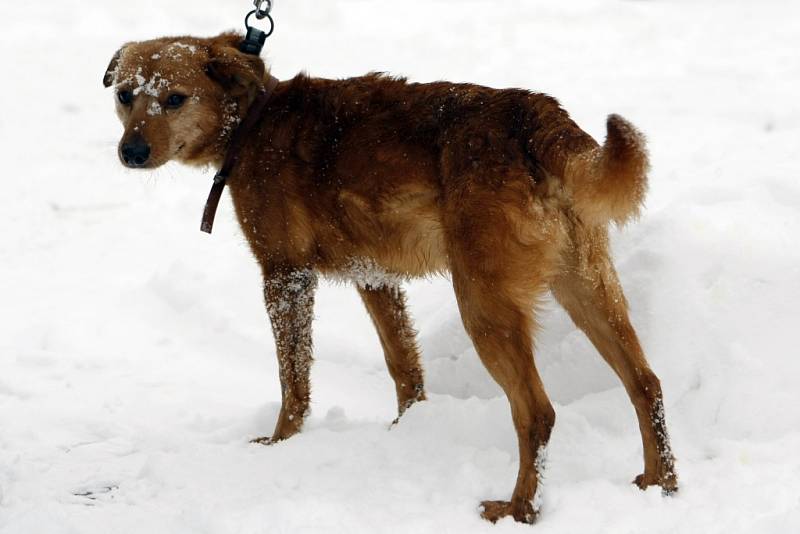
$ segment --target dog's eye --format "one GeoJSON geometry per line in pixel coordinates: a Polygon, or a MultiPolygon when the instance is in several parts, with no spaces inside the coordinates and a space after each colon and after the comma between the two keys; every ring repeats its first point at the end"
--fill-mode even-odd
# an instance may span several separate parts
{"type": "Polygon", "coordinates": [[[124,105],[130,105],[133,99],[133,95],[131,91],[127,90],[122,90],[117,93],[117,97],[120,103],[124,105]]]}
{"type": "Polygon", "coordinates": [[[185,95],[175,93],[170,95],[169,96],[166,101],[166,106],[169,108],[174,109],[179,107],[183,104],[186,99],[185,95]]]}

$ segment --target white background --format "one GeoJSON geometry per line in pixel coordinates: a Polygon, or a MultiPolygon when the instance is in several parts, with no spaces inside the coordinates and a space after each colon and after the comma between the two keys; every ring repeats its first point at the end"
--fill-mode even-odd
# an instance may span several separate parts
{"type": "Polygon", "coordinates": [[[212,237],[199,233],[199,221],[212,173],[169,166],[156,172],[125,171],[115,159],[120,128],[101,80],[109,58],[123,42],[171,34],[209,35],[240,26],[248,1],[4,2],[0,8],[0,154],[0,530],[3,534],[78,533],[466,532],[611,533],[800,532],[800,352],[797,347],[800,291],[800,5],[795,1],[434,1],[278,0],[274,13],[278,25],[265,56],[282,80],[303,69],[316,76],[345,77],[381,69],[422,81],[445,79],[504,87],[519,86],[554,94],[586,131],[602,138],[606,114],[617,111],[648,133],[653,165],[647,208],[641,220],[613,236],[615,255],[637,329],[663,387],[682,488],[667,500],[655,488],[643,493],[629,483],[641,470],[641,447],[633,410],[620,385],[582,334],[552,302],[543,307],[536,360],[557,410],[540,522],[532,528],[506,520],[493,527],[477,516],[481,499],[509,499],[517,471],[516,441],[506,400],[481,366],[460,324],[448,280],[417,281],[407,287],[423,346],[430,401],[416,406],[390,431],[396,401],[376,336],[352,287],[324,285],[316,308],[313,412],[302,434],[271,448],[249,445],[248,438],[271,433],[278,410],[279,386],[271,334],[261,300],[259,275],[225,197],[212,237]]]}

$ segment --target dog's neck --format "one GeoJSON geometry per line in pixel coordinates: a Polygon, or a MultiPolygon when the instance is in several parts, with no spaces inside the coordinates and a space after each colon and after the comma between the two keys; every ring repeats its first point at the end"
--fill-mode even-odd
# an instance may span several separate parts
{"type": "Polygon", "coordinates": [[[231,134],[226,152],[220,168],[215,176],[213,185],[207,201],[202,220],[201,229],[206,232],[211,233],[217,207],[228,178],[238,165],[241,152],[250,137],[257,136],[257,125],[261,120],[265,110],[279,82],[276,78],[270,76],[266,84],[258,92],[256,97],[250,104],[244,116],[231,134]]]}
{"type": "Polygon", "coordinates": [[[246,120],[258,96],[268,88],[274,79],[270,72],[265,72],[261,84],[252,86],[245,92],[240,95],[231,96],[229,100],[229,114],[223,118],[223,125],[217,135],[193,157],[187,163],[197,166],[210,166],[217,169],[221,168],[227,154],[231,148],[231,144],[238,126],[246,120]]]}

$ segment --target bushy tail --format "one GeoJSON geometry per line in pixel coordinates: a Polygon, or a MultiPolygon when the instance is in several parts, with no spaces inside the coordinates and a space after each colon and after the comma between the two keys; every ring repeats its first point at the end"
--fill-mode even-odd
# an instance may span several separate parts
{"type": "Polygon", "coordinates": [[[609,115],[607,122],[607,135],[604,145],[600,146],[586,133],[575,124],[555,99],[539,94],[532,94],[529,99],[530,113],[526,122],[531,128],[526,134],[528,138],[528,149],[533,159],[551,175],[561,179],[564,190],[570,198],[573,210],[587,225],[606,224],[612,220],[621,225],[638,215],[647,189],[647,174],[649,166],[644,137],[635,127],[618,115],[609,115]]]}
{"type": "Polygon", "coordinates": [[[568,160],[564,174],[565,184],[572,196],[573,208],[581,219],[588,224],[606,224],[611,220],[621,225],[638,215],[647,189],[647,174],[649,167],[645,138],[633,125],[618,115],[610,115],[607,120],[607,135],[604,145],[573,156],[568,160]]]}

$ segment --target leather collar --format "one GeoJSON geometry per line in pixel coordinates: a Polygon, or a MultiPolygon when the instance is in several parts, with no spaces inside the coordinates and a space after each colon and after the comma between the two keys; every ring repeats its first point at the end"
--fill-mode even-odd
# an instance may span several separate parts
{"type": "Polygon", "coordinates": [[[227,180],[238,161],[243,143],[252,129],[261,117],[263,111],[273,94],[279,82],[277,78],[270,76],[264,89],[260,91],[247,113],[245,117],[234,132],[224,158],[222,166],[214,177],[213,184],[204,208],[201,225],[201,231],[211,234],[217,208],[227,180]]]}

